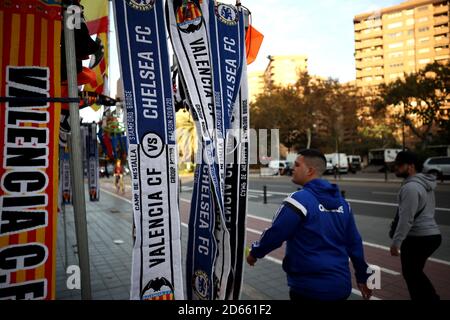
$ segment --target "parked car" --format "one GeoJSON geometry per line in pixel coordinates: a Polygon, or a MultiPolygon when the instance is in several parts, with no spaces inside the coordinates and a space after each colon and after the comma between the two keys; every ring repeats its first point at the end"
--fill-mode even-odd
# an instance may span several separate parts
{"type": "Polygon", "coordinates": [[[441,178],[448,177],[450,176],[450,157],[430,157],[424,162],[423,171],[424,173],[428,173],[436,175],[436,176],[441,178]]]}
{"type": "Polygon", "coordinates": [[[268,167],[273,170],[273,174],[276,175],[292,175],[293,167],[293,163],[285,160],[273,160],[269,162],[268,167]]]}

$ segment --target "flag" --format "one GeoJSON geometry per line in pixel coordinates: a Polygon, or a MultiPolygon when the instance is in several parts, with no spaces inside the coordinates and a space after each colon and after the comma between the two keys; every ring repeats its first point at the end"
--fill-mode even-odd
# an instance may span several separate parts
{"type": "Polygon", "coordinates": [[[245,40],[246,44],[247,60],[247,64],[251,64],[256,59],[264,37],[264,35],[251,25],[249,25],[247,30],[246,32],[246,36],[245,40]]]}
{"type": "MultiPolygon", "coordinates": [[[[89,83],[84,86],[83,90],[86,91],[96,92],[100,94],[104,94],[106,80],[108,76],[108,66],[109,58],[108,45],[109,13],[108,0],[85,0],[81,2],[84,8],[84,14],[87,26],[91,35],[96,34],[97,40],[103,47],[103,56],[98,64],[93,67],[93,72],[96,74],[94,83],[89,83]]],[[[94,104],[90,106],[96,111],[100,110],[100,105],[94,104]]],[[[94,55],[90,63],[97,63],[98,56],[94,55]]]]}
{"type": "Polygon", "coordinates": [[[61,2],[56,0],[38,1],[0,1],[0,96],[29,98],[25,101],[12,100],[0,103],[0,177],[1,184],[0,193],[0,299],[55,299],[55,275],[58,192],[58,155],[60,103],[47,103],[45,99],[51,97],[61,97],[61,51],[60,46],[62,25],[61,18],[61,2]]]}

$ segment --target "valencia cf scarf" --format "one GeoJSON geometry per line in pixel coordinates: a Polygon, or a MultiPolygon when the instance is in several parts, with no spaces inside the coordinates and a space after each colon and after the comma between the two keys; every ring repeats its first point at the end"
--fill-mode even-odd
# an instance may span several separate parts
{"type": "Polygon", "coordinates": [[[38,1],[0,1],[0,96],[7,98],[6,102],[0,102],[0,231],[0,300],[9,299],[55,299],[55,275],[58,192],[58,163],[60,103],[48,102],[48,98],[61,98],[61,52],[60,48],[62,24],[61,19],[61,2],[56,0],[38,1]]]}
{"type": "Polygon", "coordinates": [[[131,299],[153,300],[184,299],[182,280],[181,255],[180,226],[178,199],[177,151],[175,137],[175,114],[172,91],[163,0],[145,1],[118,0],[114,3],[121,67],[121,72],[124,88],[128,150],[128,156],[132,179],[134,222],[136,229],[136,237],[133,249],[132,260],[131,299]]]}
{"type": "Polygon", "coordinates": [[[167,2],[169,6],[167,10],[171,40],[188,96],[192,115],[196,125],[201,147],[198,151],[190,216],[187,254],[186,263],[186,279],[188,299],[224,299],[226,284],[230,268],[230,259],[229,234],[226,228],[223,212],[224,146],[224,139],[217,139],[216,124],[216,119],[222,119],[221,110],[215,109],[213,85],[212,64],[208,32],[209,14],[208,1],[204,0],[192,1],[172,0],[167,2]]]}

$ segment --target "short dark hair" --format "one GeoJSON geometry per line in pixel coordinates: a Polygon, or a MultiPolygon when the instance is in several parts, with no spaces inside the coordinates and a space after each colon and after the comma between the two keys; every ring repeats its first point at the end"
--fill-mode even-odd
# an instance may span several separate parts
{"type": "Polygon", "coordinates": [[[323,153],[316,149],[303,149],[298,152],[299,157],[300,155],[309,160],[312,160],[311,163],[316,169],[321,176],[326,169],[326,159],[323,153]]]}
{"type": "Polygon", "coordinates": [[[412,164],[414,165],[417,172],[421,172],[423,167],[423,163],[422,161],[416,153],[409,151],[402,151],[397,154],[395,161],[395,164],[399,165],[406,164],[412,164]]]}

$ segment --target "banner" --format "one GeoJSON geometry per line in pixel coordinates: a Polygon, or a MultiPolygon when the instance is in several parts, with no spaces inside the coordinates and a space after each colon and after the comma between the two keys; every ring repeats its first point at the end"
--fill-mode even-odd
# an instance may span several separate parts
{"type": "Polygon", "coordinates": [[[226,228],[223,212],[224,148],[224,139],[217,139],[216,120],[222,121],[223,117],[221,108],[215,110],[211,58],[208,33],[209,13],[209,1],[204,0],[194,1],[168,1],[169,29],[172,43],[178,62],[179,67],[189,98],[189,102],[198,133],[200,136],[201,146],[198,150],[197,163],[191,207],[186,265],[186,278],[188,299],[224,299],[226,283],[230,269],[230,259],[229,234],[226,228]]]}
{"type": "Polygon", "coordinates": [[[173,299],[184,299],[182,280],[180,225],[178,202],[178,188],[177,153],[175,137],[175,113],[173,101],[164,9],[162,0],[142,2],[123,0],[114,3],[122,76],[124,87],[127,135],[129,143],[128,156],[132,177],[134,220],[136,235],[133,253],[131,288],[131,299],[154,299],[158,300],[173,299]]]}
{"type": "Polygon", "coordinates": [[[60,103],[46,103],[46,97],[61,97],[60,77],[61,57],[60,41],[62,28],[61,19],[61,1],[49,0],[45,1],[0,1],[0,97],[25,98],[26,100],[12,100],[0,103],[0,241],[0,299],[55,299],[56,224],[58,199],[58,155],[60,103]]]}
{"type": "Polygon", "coordinates": [[[95,123],[85,124],[86,140],[86,155],[88,182],[88,188],[90,201],[99,201],[99,160],[97,138],[97,124],[95,123]]]}
{"type": "Polygon", "coordinates": [[[231,299],[235,290],[235,296],[239,297],[243,258],[242,251],[245,245],[239,236],[238,228],[240,214],[245,221],[245,207],[239,206],[240,200],[241,188],[245,188],[244,179],[240,175],[239,165],[240,161],[240,139],[235,142],[231,134],[229,142],[225,140],[232,128],[231,123],[233,118],[233,132],[242,128],[240,121],[240,102],[236,104],[241,82],[242,70],[245,63],[245,34],[244,15],[233,5],[209,1],[209,32],[213,72],[214,102],[216,113],[216,135],[220,145],[224,145],[228,155],[227,161],[225,161],[225,150],[218,150],[218,154],[226,166],[224,170],[225,177],[222,181],[224,185],[224,215],[227,229],[230,235],[231,268],[227,283],[225,298],[231,299]]]}

